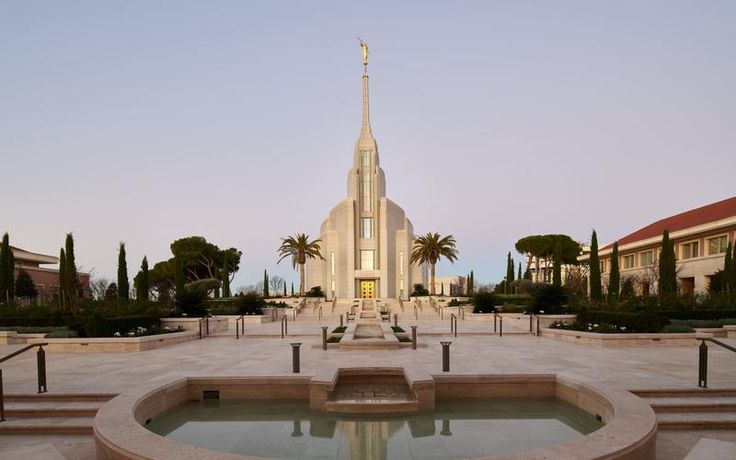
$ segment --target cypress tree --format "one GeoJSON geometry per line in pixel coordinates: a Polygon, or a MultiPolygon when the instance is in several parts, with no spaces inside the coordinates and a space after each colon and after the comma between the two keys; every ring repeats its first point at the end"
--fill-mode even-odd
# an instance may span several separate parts
{"type": "Polygon", "coordinates": [[[522,278],[522,265],[520,261],[518,264],[518,270],[516,279],[521,280],[522,278]]]}
{"type": "Polygon", "coordinates": [[[724,264],[722,282],[721,290],[729,296],[732,287],[731,278],[731,266],[733,262],[732,257],[732,251],[731,242],[729,242],[727,248],[724,258],[724,264]]]}
{"type": "Polygon", "coordinates": [[[175,286],[176,294],[183,293],[185,291],[186,279],[184,272],[184,265],[179,258],[174,258],[175,268],[175,286]]]}
{"type": "Polygon", "coordinates": [[[661,248],[659,263],[659,288],[660,302],[667,300],[666,297],[677,293],[676,264],[674,249],[674,244],[669,237],[669,233],[666,229],[663,234],[661,248]]]}
{"type": "Polygon", "coordinates": [[[524,273],[524,279],[532,281],[532,275],[530,269],[526,269],[524,273]]]}
{"type": "Polygon", "coordinates": [[[148,257],[144,256],[141,266],[141,275],[139,280],[139,284],[137,292],[137,299],[142,302],[147,302],[149,297],[150,286],[149,269],[147,258],[148,257]]]}
{"type": "Polygon", "coordinates": [[[66,295],[69,307],[76,307],[78,304],[80,283],[79,285],[77,270],[75,261],[74,242],[72,234],[68,233],[66,236],[65,247],[66,262],[63,272],[59,275],[65,277],[66,295]]]}
{"type": "Polygon", "coordinates": [[[9,235],[6,231],[3,236],[2,243],[0,246],[0,303],[4,303],[9,306],[14,297],[15,275],[14,273],[15,267],[14,257],[9,242],[9,235]]]}
{"type": "Polygon", "coordinates": [[[598,252],[598,244],[596,231],[593,230],[591,238],[591,249],[589,261],[590,267],[590,299],[596,301],[600,300],[602,295],[601,290],[601,279],[600,264],[598,252]]]}
{"type": "Polygon", "coordinates": [[[443,296],[444,296],[444,282],[442,282],[441,285],[441,291],[440,295],[443,296]]]}
{"type": "Polygon", "coordinates": [[[59,286],[58,297],[60,306],[63,308],[66,306],[67,292],[67,278],[65,274],[66,272],[66,257],[64,248],[60,248],[59,265],[59,286]]]}
{"type": "Polygon", "coordinates": [[[125,244],[121,241],[119,248],[119,250],[117,280],[118,292],[118,299],[126,301],[129,300],[129,293],[130,289],[127,270],[127,266],[125,244]]]}
{"type": "Polygon", "coordinates": [[[267,272],[264,268],[263,292],[263,297],[268,299],[269,295],[269,278],[267,272]]]}
{"type": "Polygon", "coordinates": [[[609,280],[608,299],[610,303],[614,303],[619,299],[620,283],[619,254],[618,247],[618,242],[614,242],[611,254],[611,264],[609,280]]]}
{"type": "Polygon", "coordinates": [[[558,245],[554,252],[553,269],[553,286],[562,286],[561,277],[561,251],[558,245]]]}
{"type": "Polygon", "coordinates": [[[507,257],[507,265],[506,276],[504,286],[504,293],[508,295],[510,288],[510,284],[513,280],[514,276],[514,269],[513,260],[509,251],[507,257]]]}
{"type": "Polygon", "coordinates": [[[287,288],[286,281],[284,281],[283,286],[283,297],[286,298],[287,296],[287,288]]]}
{"type": "Polygon", "coordinates": [[[293,298],[294,294],[294,284],[292,281],[291,286],[291,295],[293,298]]]}

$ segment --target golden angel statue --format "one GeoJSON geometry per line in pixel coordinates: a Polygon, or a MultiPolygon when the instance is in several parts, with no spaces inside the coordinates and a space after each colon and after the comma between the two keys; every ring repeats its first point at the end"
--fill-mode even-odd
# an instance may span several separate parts
{"type": "Polygon", "coordinates": [[[362,51],[363,65],[367,67],[368,59],[368,47],[367,43],[363,41],[359,36],[358,38],[362,51]]]}

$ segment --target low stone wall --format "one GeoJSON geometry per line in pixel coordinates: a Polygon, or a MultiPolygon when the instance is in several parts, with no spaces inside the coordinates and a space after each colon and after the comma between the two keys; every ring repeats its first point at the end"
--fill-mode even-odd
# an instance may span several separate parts
{"type": "MultiPolygon", "coordinates": [[[[173,329],[180,327],[187,331],[191,331],[199,333],[199,323],[202,318],[161,318],[161,326],[173,329]]],[[[208,319],[209,325],[209,333],[211,334],[219,332],[223,332],[228,330],[228,320],[224,317],[211,317],[208,319]]],[[[205,328],[205,323],[203,322],[201,327],[205,328]]]]}
{"type": "Polygon", "coordinates": [[[44,339],[45,334],[41,333],[27,334],[21,334],[15,331],[0,331],[0,345],[24,344],[29,343],[29,340],[36,339],[44,339]]]}
{"type": "Polygon", "coordinates": [[[722,328],[726,331],[727,337],[728,338],[736,338],[736,325],[727,325],[722,328]]]}
{"type": "Polygon", "coordinates": [[[45,349],[49,351],[68,352],[134,352],[150,350],[200,338],[198,334],[192,331],[180,332],[139,337],[116,337],[94,338],[42,338],[32,339],[26,342],[30,344],[37,343],[48,343],[45,349]]]}
{"type": "Polygon", "coordinates": [[[609,334],[577,331],[558,329],[543,328],[541,331],[541,336],[572,342],[609,348],[626,347],[657,346],[690,346],[697,345],[696,333],[645,333],[637,334],[633,333],[617,334],[609,334]]]}

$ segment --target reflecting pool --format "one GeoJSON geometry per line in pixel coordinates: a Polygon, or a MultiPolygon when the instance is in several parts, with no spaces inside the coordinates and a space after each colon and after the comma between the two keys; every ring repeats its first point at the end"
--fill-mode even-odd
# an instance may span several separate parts
{"type": "Polygon", "coordinates": [[[495,455],[548,446],[575,439],[598,429],[603,425],[593,416],[570,404],[554,398],[440,400],[432,412],[391,416],[381,415],[350,415],[311,411],[306,402],[272,401],[210,400],[184,403],[154,418],[146,427],[152,431],[179,442],[225,452],[286,459],[426,459],[435,460],[495,455]]]}

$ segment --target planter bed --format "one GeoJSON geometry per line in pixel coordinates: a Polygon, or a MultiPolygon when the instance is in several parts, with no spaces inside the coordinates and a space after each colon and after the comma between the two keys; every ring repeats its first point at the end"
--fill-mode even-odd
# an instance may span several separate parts
{"type": "Polygon", "coordinates": [[[47,343],[46,351],[64,352],[133,352],[150,350],[200,338],[197,332],[185,331],[183,332],[176,332],[139,337],[113,337],[91,338],[65,338],[53,339],[43,338],[31,339],[26,343],[47,343]]]}
{"type": "MultiPolygon", "coordinates": [[[[202,318],[188,317],[183,317],[181,318],[161,318],[161,326],[173,329],[180,327],[187,331],[191,331],[199,333],[199,323],[202,318]]],[[[226,331],[228,330],[228,321],[227,317],[209,317],[209,330],[210,334],[226,331]]],[[[205,327],[203,322],[202,328],[205,327]]]]}
{"type": "Polygon", "coordinates": [[[541,329],[541,336],[590,345],[594,345],[609,348],[651,346],[693,346],[698,344],[696,336],[711,336],[707,334],[684,333],[598,333],[559,329],[545,328],[541,329]]]}

